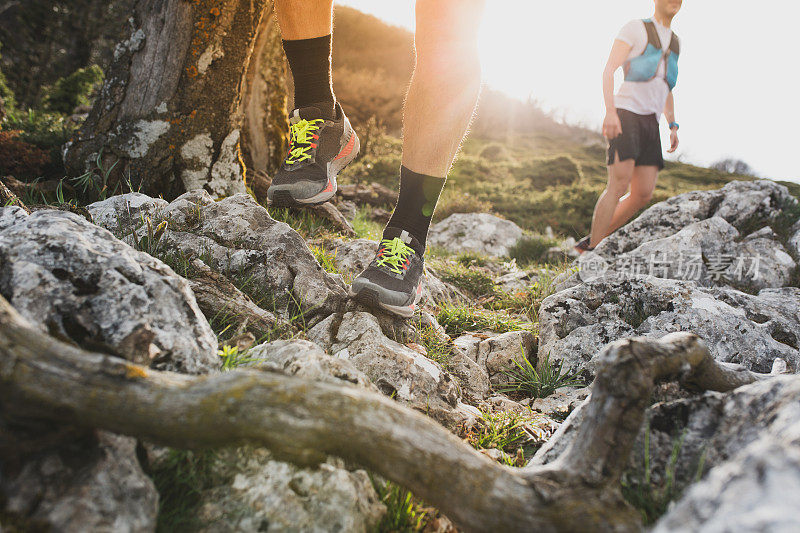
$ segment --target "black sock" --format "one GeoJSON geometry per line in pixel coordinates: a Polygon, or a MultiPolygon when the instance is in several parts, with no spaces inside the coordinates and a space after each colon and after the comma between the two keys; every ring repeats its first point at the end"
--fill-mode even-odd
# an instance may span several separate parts
{"type": "Polygon", "coordinates": [[[310,106],[319,107],[323,114],[324,118],[333,119],[335,115],[335,99],[332,86],[331,61],[331,34],[317,38],[294,40],[283,40],[282,44],[291,70],[294,82],[294,108],[300,108],[310,106]]]}
{"type": "Polygon", "coordinates": [[[433,213],[439,197],[445,183],[445,178],[434,177],[416,173],[401,165],[400,178],[400,189],[397,204],[389,221],[386,226],[408,231],[420,244],[422,250],[416,250],[420,255],[424,253],[428,231],[433,213]]]}

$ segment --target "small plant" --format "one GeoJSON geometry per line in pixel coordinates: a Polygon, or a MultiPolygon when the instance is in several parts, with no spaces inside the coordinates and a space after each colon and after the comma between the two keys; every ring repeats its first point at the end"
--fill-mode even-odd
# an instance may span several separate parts
{"type": "Polygon", "coordinates": [[[381,239],[383,226],[371,219],[372,208],[362,206],[358,208],[356,215],[352,223],[353,228],[358,238],[368,239],[377,241],[381,239]]]}
{"type": "MultiPolygon", "coordinates": [[[[650,449],[650,427],[648,421],[644,430],[643,479],[627,475],[623,476],[621,483],[623,497],[634,507],[640,511],[645,526],[653,524],[668,511],[670,503],[680,497],[682,491],[675,486],[675,475],[678,459],[685,435],[685,430],[674,441],[669,460],[664,473],[664,487],[657,487],[653,485],[650,449]]],[[[695,477],[695,482],[702,477],[705,461],[705,449],[700,457],[695,477]]]]}
{"type": "Polygon", "coordinates": [[[542,360],[539,372],[525,356],[522,363],[516,360],[513,361],[515,367],[501,371],[508,379],[508,384],[501,387],[498,391],[509,393],[524,395],[531,398],[545,398],[561,388],[575,386],[583,386],[583,380],[574,373],[562,373],[562,361],[553,364],[549,362],[549,354],[542,360]]]}
{"type": "Polygon", "coordinates": [[[523,421],[520,415],[504,412],[494,414],[483,411],[481,418],[478,422],[476,431],[467,435],[467,442],[477,449],[498,449],[502,451],[516,451],[516,445],[527,439],[523,427],[523,421]]]}
{"type": "Polygon", "coordinates": [[[467,443],[479,450],[484,449],[496,449],[502,452],[501,461],[508,466],[525,466],[525,456],[531,456],[535,451],[549,436],[551,429],[541,423],[545,419],[531,411],[518,413],[508,412],[495,412],[481,411],[481,417],[476,424],[466,430],[463,436],[467,443]]]}
{"type": "Polygon", "coordinates": [[[232,370],[238,367],[250,365],[258,360],[248,354],[249,350],[245,350],[240,352],[238,347],[225,344],[218,352],[218,356],[222,359],[222,371],[232,370]]]}
{"type": "Polygon", "coordinates": [[[486,266],[488,262],[486,256],[476,252],[466,251],[468,252],[463,252],[457,255],[456,262],[466,267],[474,266],[481,267],[486,266]]]}
{"type": "Polygon", "coordinates": [[[137,250],[145,252],[154,257],[158,257],[160,249],[160,242],[168,226],[168,222],[164,220],[154,227],[150,216],[141,216],[142,223],[147,229],[146,233],[139,238],[136,231],[131,232],[131,236],[134,242],[134,246],[137,250]]]}
{"type": "Polygon", "coordinates": [[[445,368],[447,368],[448,363],[453,354],[452,343],[440,338],[432,328],[428,327],[418,327],[420,333],[421,343],[426,349],[428,358],[437,362],[445,368]]]}
{"type": "Polygon", "coordinates": [[[376,528],[378,532],[407,533],[422,531],[429,519],[428,510],[417,501],[411,492],[392,482],[380,483],[373,479],[373,485],[382,502],[388,510],[376,528]]]}
{"type": "Polygon", "coordinates": [[[336,230],[328,221],[318,216],[312,211],[306,209],[302,210],[287,208],[267,207],[268,211],[270,215],[274,220],[286,223],[293,229],[302,235],[305,239],[309,239],[321,236],[327,234],[335,234],[336,230]]]}
{"type": "Polygon", "coordinates": [[[90,191],[97,196],[100,200],[104,200],[109,196],[116,194],[119,184],[115,185],[114,189],[109,192],[109,179],[112,172],[120,160],[115,161],[108,169],[104,169],[102,156],[103,152],[101,148],[94,162],[96,166],[83,174],[72,178],[72,180],[77,187],[81,188],[81,192],[85,195],[90,191]]]}
{"type": "Polygon", "coordinates": [[[67,115],[73,113],[76,107],[90,104],[90,94],[102,83],[104,75],[102,70],[97,64],[88,67],[79,69],[67,76],[58,79],[53,86],[45,91],[44,100],[44,107],[50,111],[67,115]]]}
{"type": "Polygon", "coordinates": [[[335,263],[336,253],[331,254],[322,247],[321,246],[311,245],[310,248],[320,266],[327,272],[332,273],[339,273],[335,263]]]}

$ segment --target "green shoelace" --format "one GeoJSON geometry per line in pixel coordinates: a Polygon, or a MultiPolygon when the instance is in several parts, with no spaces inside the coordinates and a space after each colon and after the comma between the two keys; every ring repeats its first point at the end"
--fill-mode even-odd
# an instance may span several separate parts
{"type": "Polygon", "coordinates": [[[381,245],[376,262],[377,265],[384,266],[396,273],[401,274],[407,269],[410,264],[410,258],[415,253],[414,249],[408,246],[401,238],[397,237],[392,239],[385,239],[381,241],[381,245]]]}
{"type": "Polygon", "coordinates": [[[317,143],[312,141],[318,140],[319,136],[313,132],[318,131],[321,123],[325,123],[323,119],[314,119],[310,120],[302,119],[290,125],[290,149],[287,157],[285,163],[289,165],[296,164],[312,157],[308,152],[313,148],[317,148],[317,143]]]}

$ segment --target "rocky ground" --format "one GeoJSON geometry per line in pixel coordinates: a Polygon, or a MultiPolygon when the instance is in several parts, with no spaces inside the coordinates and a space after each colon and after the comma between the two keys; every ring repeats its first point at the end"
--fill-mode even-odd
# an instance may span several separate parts
{"type": "MultiPolygon", "coordinates": [[[[455,214],[432,228],[423,307],[409,322],[359,306],[346,297],[346,283],[372,259],[375,241],[348,237],[353,211],[343,204],[342,231],[303,236],[244,193],[216,201],[203,191],[191,191],[171,202],[131,193],[91,204],[84,215],[61,210],[0,207],[0,294],[42,331],[84,347],[162,369],[194,374],[226,371],[243,364],[377,391],[426,414],[491,457],[510,466],[551,463],[568,446],[597,368],[597,354],[611,341],[632,336],[659,337],[678,330],[698,333],[716,359],[773,376],[729,393],[688,393],[664,386],[654,398],[622,485],[627,497],[657,531],[706,530],[790,531],[800,528],[800,354],[800,207],[784,186],[765,180],[731,183],[719,190],[685,193],[655,205],[575,261],[567,245],[547,252],[562,259],[558,266],[519,265],[505,256],[524,234],[515,224],[487,214],[455,214]],[[533,366],[539,369],[537,385],[569,385],[555,390],[519,386],[515,374],[533,366]]],[[[387,528],[387,506],[395,514],[398,489],[333,457],[315,469],[282,462],[265,450],[246,447],[201,454],[161,448],[123,436],[41,423],[5,412],[0,417],[0,530],[143,531],[181,527],[206,531],[364,531],[387,528]]],[[[421,512],[429,530],[446,531],[454,526],[431,509],[421,512]]]]}

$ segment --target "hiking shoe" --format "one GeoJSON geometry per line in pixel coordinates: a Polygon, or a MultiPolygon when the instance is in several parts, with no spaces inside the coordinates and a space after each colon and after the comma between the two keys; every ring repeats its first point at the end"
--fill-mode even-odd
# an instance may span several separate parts
{"type": "Polygon", "coordinates": [[[321,204],[333,197],[337,189],[336,176],[359,152],[360,142],[348,119],[337,101],[335,105],[336,118],[332,120],[320,118],[322,112],[316,107],[307,107],[294,110],[290,119],[290,141],[289,152],[269,187],[267,195],[271,205],[279,207],[291,207],[321,204]]]}
{"type": "Polygon", "coordinates": [[[368,306],[380,308],[405,318],[411,317],[422,294],[422,283],[424,272],[424,260],[414,249],[420,249],[416,240],[407,231],[387,227],[374,260],[367,267],[353,282],[350,289],[350,294],[355,300],[368,306]]]}
{"type": "Polygon", "coordinates": [[[594,247],[590,247],[589,244],[591,239],[591,235],[587,235],[587,236],[580,240],[573,248],[582,254],[583,252],[590,251],[594,250],[594,247]]]}

